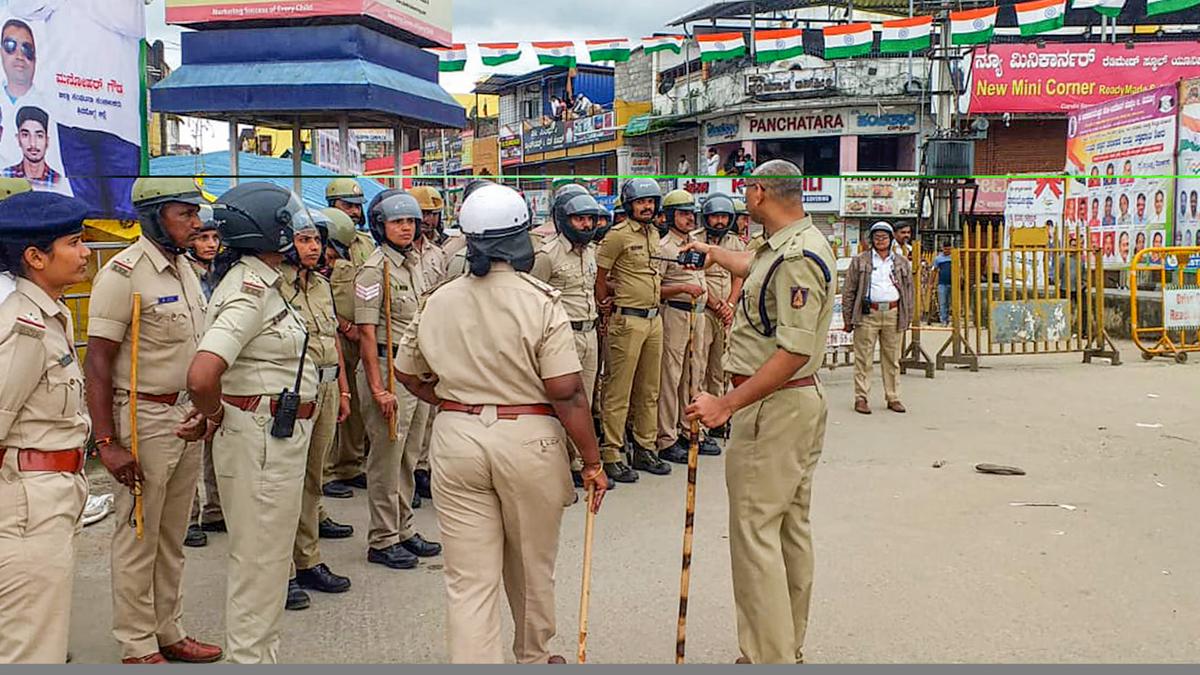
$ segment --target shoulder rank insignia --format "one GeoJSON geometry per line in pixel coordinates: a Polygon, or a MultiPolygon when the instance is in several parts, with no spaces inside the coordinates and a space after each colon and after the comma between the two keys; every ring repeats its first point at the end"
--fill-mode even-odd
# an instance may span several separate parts
{"type": "Polygon", "coordinates": [[[368,285],[355,283],[355,294],[358,299],[368,302],[373,300],[380,296],[382,283],[377,283],[368,285]]]}
{"type": "Polygon", "coordinates": [[[553,286],[544,282],[531,274],[519,272],[518,276],[542,292],[549,297],[557,299],[561,295],[560,291],[553,286]]]}
{"type": "Polygon", "coordinates": [[[39,339],[45,336],[46,325],[32,315],[26,315],[17,317],[14,324],[14,331],[22,335],[39,339]]]}
{"type": "Polygon", "coordinates": [[[133,271],[134,267],[132,262],[124,260],[121,257],[113,258],[112,265],[112,269],[123,276],[130,277],[133,271]]]}
{"type": "Polygon", "coordinates": [[[241,289],[243,292],[256,297],[263,297],[265,290],[265,286],[248,279],[243,281],[241,289]]]}

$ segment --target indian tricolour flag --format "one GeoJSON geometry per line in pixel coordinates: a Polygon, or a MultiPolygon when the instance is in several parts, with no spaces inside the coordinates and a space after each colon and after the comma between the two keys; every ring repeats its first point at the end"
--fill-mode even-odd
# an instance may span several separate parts
{"type": "Polygon", "coordinates": [[[1066,0],[1033,0],[1029,2],[1017,3],[1015,7],[1021,36],[1031,36],[1059,29],[1063,27],[1067,7],[1066,0]]]}
{"type": "Polygon", "coordinates": [[[803,37],[803,30],[797,29],[785,29],[783,30],[767,30],[757,31],[755,37],[756,57],[757,63],[767,63],[786,59],[795,58],[804,54],[803,37]]]}
{"type": "Polygon", "coordinates": [[[824,58],[828,60],[844,58],[869,54],[872,46],[873,38],[872,23],[853,23],[848,24],[823,27],[824,47],[824,58]]]}
{"type": "Polygon", "coordinates": [[[532,43],[540,65],[573,68],[577,65],[574,42],[536,42],[532,43]]]}
{"type": "Polygon", "coordinates": [[[642,39],[642,45],[647,55],[665,51],[669,51],[680,55],[685,37],[676,35],[664,35],[662,36],[646,37],[642,39]]]}
{"type": "Polygon", "coordinates": [[[1187,9],[1195,6],[1200,5],[1200,0],[1147,0],[1147,15],[1150,16],[1187,9]]]}
{"type": "Polygon", "coordinates": [[[467,48],[465,44],[454,44],[449,48],[437,49],[433,51],[439,56],[439,72],[461,72],[465,69],[468,58],[467,48]]]}
{"type": "Polygon", "coordinates": [[[700,48],[702,62],[706,62],[733,59],[743,56],[747,50],[743,33],[739,32],[727,32],[698,35],[696,39],[700,48]]]}
{"type": "Polygon", "coordinates": [[[951,41],[953,45],[969,45],[985,43],[990,41],[994,32],[998,10],[997,6],[975,10],[969,10],[950,13],[951,29],[951,41]]]}
{"type": "Polygon", "coordinates": [[[883,22],[880,52],[884,53],[911,52],[925,49],[931,46],[931,35],[933,20],[932,16],[917,17],[883,22]]]}
{"type": "Polygon", "coordinates": [[[1119,16],[1126,3],[1126,0],[1075,0],[1070,8],[1075,9],[1084,9],[1091,8],[1100,14],[1111,17],[1119,16]]]}
{"type": "Polygon", "coordinates": [[[521,56],[521,51],[519,43],[480,43],[479,46],[482,63],[487,66],[499,66],[519,60],[521,56]]]}
{"type": "Polygon", "coordinates": [[[622,38],[618,39],[592,40],[586,41],[591,61],[596,62],[610,61],[615,62],[624,62],[629,61],[631,54],[631,48],[629,40],[622,38]]]}

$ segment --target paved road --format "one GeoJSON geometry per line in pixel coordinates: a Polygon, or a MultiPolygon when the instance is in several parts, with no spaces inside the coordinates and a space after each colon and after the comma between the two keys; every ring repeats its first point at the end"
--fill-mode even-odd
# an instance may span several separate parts
{"type": "MultiPolygon", "coordinates": [[[[808,652],[810,662],[1194,662],[1200,659],[1200,550],[1194,522],[1200,507],[1200,425],[1196,421],[1200,366],[1141,362],[1125,343],[1126,366],[1082,365],[1074,356],[1000,357],[985,362],[981,373],[950,370],[929,381],[912,375],[902,381],[910,415],[879,412],[866,419],[851,412],[850,368],[825,375],[831,408],[828,442],[816,477],[814,514],[818,566],[808,652]],[[984,476],[972,471],[976,462],[1015,464],[1029,471],[1026,477],[984,476]],[[1012,507],[1010,502],[1055,502],[1078,508],[1012,507]]],[[[648,477],[612,492],[597,524],[589,661],[601,663],[667,663],[673,660],[685,471],[666,478],[648,477]]],[[[437,560],[414,571],[393,572],[365,562],[366,499],[359,491],[352,500],[326,502],[334,516],[359,528],[354,540],[323,543],[324,554],[335,571],[352,576],[355,587],[345,596],[315,596],[311,610],[287,614],[281,656],[285,662],[436,662],[444,660],[442,584],[437,560]]],[[[727,508],[721,459],[704,458],[701,464],[688,648],[689,661],[727,663],[737,657],[726,535],[727,508]]],[[[115,662],[119,654],[110,637],[108,539],[116,518],[110,518],[81,535],[72,638],[75,662],[115,662]]],[[[195,636],[211,640],[223,636],[224,535],[214,535],[206,549],[190,550],[186,579],[186,625],[195,636]]],[[[559,651],[572,659],[577,615],[583,517],[578,505],[567,514],[559,560],[559,651]]],[[[433,510],[427,506],[416,514],[420,532],[436,536],[433,510]]]]}

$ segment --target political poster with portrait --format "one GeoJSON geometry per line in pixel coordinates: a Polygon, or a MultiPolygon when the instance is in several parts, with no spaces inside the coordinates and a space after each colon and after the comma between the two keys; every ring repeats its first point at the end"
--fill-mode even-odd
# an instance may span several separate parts
{"type": "MultiPolygon", "coordinates": [[[[1064,179],[1045,176],[1033,177],[1015,177],[1008,180],[1004,214],[1006,227],[1003,234],[1005,248],[1015,248],[1057,246],[1056,238],[1063,232],[1064,204],[1064,179]]],[[[1047,278],[1046,257],[1033,252],[1021,252],[1002,261],[1006,279],[1024,279],[1028,284],[1034,280],[1047,278]]],[[[1072,230],[1069,223],[1066,230],[1072,230]]]]}
{"type": "Polygon", "coordinates": [[[26,178],[37,189],[72,195],[88,203],[93,218],[135,219],[129,191],[140,170],[142,129],[140,47],[146,32],[143,0],[0,0],[0,87],[0,176],[26,178]]]}
{"type": "Polygon", "coordinates": [[[1177,215],[1174,242],[1178,246],[1200,246],[1200,78],[1180,81],[1180,99],[1177,184],[1175,193],[1177,197],[1174,211],[1177,215]]]}
{"type": "Polygon", "coordinates": [[[1174,186],[1178,94],[1176,86],[1164,86],[1083,109],[1071,114],[1068,120],[1067,169],[1072,176],[1069,183],[1067,211],[1072,213],[1075,221],[1087,224],[1090,244],[1103,250],[1104,269],[1125,269],[1139,250],[1173,241],[1172,195],[1174,186]]]}

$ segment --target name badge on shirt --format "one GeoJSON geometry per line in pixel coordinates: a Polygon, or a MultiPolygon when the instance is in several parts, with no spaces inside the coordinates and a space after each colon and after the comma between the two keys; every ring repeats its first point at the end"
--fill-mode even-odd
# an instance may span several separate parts
{"type": "Polygon", "coordinates": [[[74,356],[70,353],[66,353],[57,360],[57,362],[60,366],[65,367],[69,366],[74,360],[74,356]]]}
{"type": "Polygon", "coordinates": [[[175,295],[171,296],[165,296],[159,297],[156,304],[161,305],[174,303],[179,301],[179,296],[175,295]]]}

